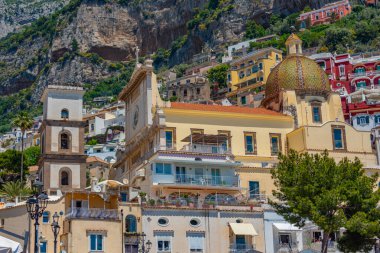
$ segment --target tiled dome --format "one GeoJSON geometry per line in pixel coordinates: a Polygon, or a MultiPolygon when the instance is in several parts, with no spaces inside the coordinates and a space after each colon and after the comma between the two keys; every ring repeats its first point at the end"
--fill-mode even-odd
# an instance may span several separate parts
{"type": "Polygon", "coordinates": [[[278,95],[281,90],[289,90],[312,91],[330,91],[329,81],[328,77],[322,68],[313,60],[299,54],[290,54],[282,62],[273,69],[268,78],[265,92],[266,100],[270,100],[278,95]]]}

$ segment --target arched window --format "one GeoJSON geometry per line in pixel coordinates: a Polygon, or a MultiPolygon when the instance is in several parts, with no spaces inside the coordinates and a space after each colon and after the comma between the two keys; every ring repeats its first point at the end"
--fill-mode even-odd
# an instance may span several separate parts
{"type": "Polygon", "coordinates": [[[64,119],[68,119],[69,117],[69,111],[67,109],[63,109],[61,112],[61,118],[64,119]]]}
{"type": "Polygon", "coordinates": [[[61,149],[69,149],[69,143],[70,145],[69,141],[70,141],[69,139],[69,135],[66,133],[61,133],[60,137],[61,139],[61,149]]]}
{"type": "Polygon", "coordinates": [[[127,215],[125,219],[126,225],[126,232],[131,233],[133,233],[137,232],[137,221],[135,216],[133,215],[127,215]]]}
{"type": "Polygon", "coordinates": [[[68,186],[69,184],[69,173],[66,171],[62,171],[61,174],[61,186],[68,186]]]}

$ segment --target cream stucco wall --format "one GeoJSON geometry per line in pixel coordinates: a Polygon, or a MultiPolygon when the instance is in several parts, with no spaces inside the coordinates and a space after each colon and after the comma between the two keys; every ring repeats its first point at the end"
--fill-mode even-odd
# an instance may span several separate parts
{"type": "Polygon", "coordinates": [[[369,132],[355,130],[352,126],[342,122],[330,121],[319,127],[311,126],[295,130],[287,135],[289,148],[301,152],[319,153],[327,149],[330,155],[338,161],[345,157],[346,157],[352,160],[357,157],[361,160],[365,167],[372,167],[376,166],[376,156],[371,147],[370,134],[369,132]],[[332,126],[344,126],[346,139],[345,150],[334,150],[333,143],[332,126]]]}
{"type": "Polygon", "coordinates": [[[71,178],[72,182],[71,187],[74,188],[80,188],[81,175],[80,171],[81,172],[80,168],[81,168],[80,164],[74,164],[66,163],[68,164],[63,163],[61,164],[51,164],[50,167],[50,188],[59,188],[60,186],[59,180],[60,176],[59,173],[62,167],[63,168],[69,168],[71,171],[71,178]]]}
{"type": "Polygon", "coordinates": [[[44,102],[47,106],[44,108],[47,110],[45,115],[45,119],[54,120],[61,120],[61,113],[62,109],[67,109],[69,112],[69,120],[78,121],[82,121],[82,113],[83,103],[82,96],[83,91],[72,91],[60,90],[48,89],[48,94],[44,102]]]}
{"type": "Polygon", "coordinates": [[[308,96],[302,97],[297,95],[295,91],[286,91],[283,93],[284,107],[295,106],[297,110],[297,115],[298,127],[307,125],[311,126],[315,125],[316,126],[320,125],[325,122],[338,120],[344,122],[343,112],[342,111],[340,97],[338,94],[332,93],[326,97],[320,96],[308,96]],[[317,123],[313,122],[312,103],[314,102],[319,102],[321,106],[321,115],[322,123],[317,123]]]}
{"type": "Polygon", "coordinates": [[[251,117],[247,114],[243,114],[213,113],[190,111],[185,112],[180,110],[165,109],[166,121],[166,127],[176,127],[176,134],[177,150],[181,149],[186,143],[180,141],[191,134],[191,128],[198,129],[203,129],[205,134],[218,134],[218,130],[231,132],[231,150],[233,155],[238,156],[246,156],[245,147],[244,132],[256,132],[257,150],[257,155],[252,157],[271,157],[270,142],[270,133],[281,134],[282,148],[283,152],[285,149],[285,134],[293,130],[293,122],[290,117],[282,116],[278,117],[274,116],[262,117],[251,117]]]}
{"type": "Polygon", "coordinates": [[[178,209],[174,210],[166,209],[148,209],[143,212],[143,229],[147,235],[147,238],[153,243],[151,252],[157,252],[157,239],[155,235],[160,232],[173,232],[171,243],[172,244],[171,253],[186,253],[190,252],[187,233],[196,232],[205,233],[204,245],[205,253],[229,253],[230,244],[234,242],[234,236],[228,223],[235,223],[237,219],[241,219],[245,223],[251,223],[259,235],[252,237],[247,237],[246,242],[250,241],[255,244],[257,252],[265,252],[263,214],[258,212],[241,212],[227,211],[205,210],[184,210],[178,209]],[[169,222],[167,226],[162,226],[158,225],[158,219],[162,217],[167,218],[169,222]],[[200,225],[196,227],[190,225],[190,220],[194,218],[200,220],[200,225]]]}
{"type": "Polygon", "coordinates": [[[59,150],[59,136],[61,131],[66,130],[64,131],[69,131],[71,134],[71,147],[72,147],[71,151],[74,153],[79,153],[80,149],[79,144],[83,142],[79,142],[80,135],[79,137],[80,131],[80,129],[76,127],[51,127],[51,151],[54,152],[58,152],[59,150]]]}
{"type": "Polygon", "coordinates": [[[111,253],[122,252],[122,232],[121,221],[101,220],[96,220],[96,222],[93,220],[78,219],[74,219],[70,221],[70,230],[71,232],[68,236],[68,245],[67,253],[82,253],[89,252],[90,250],[89,234],[93,233],[98,234],[102,234],[104,238],[103,244],[104,250],[100,252],[111,253]]]}

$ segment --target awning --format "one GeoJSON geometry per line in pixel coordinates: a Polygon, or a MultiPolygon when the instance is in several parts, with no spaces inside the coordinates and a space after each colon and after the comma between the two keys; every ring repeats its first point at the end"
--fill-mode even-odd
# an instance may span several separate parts
{"type": "Polygon", "coordinates": [[[235,235],[244,235],[257,236],[258,234],[254,228],[252,224],[248,223],[229,223],[230,226],[232,230],[235,235]]]}
{"type": "Polygon", "coordinates": [[[277,228],[277,230],[284,231],[301,231],[301,229],[289,223],[273,223],[273,226],[277,228]]]}
{"type": "MultiPolygon", "coordinates": [[[[2,236],[0,236],[0,248],[8,248],[12,249],[11,253],[21,253],[23,250],[20,243],[17,242],[9,239],[2,236]]],[[[6,251],[4,250],[4,252],[8,252],[6,251]]]]}

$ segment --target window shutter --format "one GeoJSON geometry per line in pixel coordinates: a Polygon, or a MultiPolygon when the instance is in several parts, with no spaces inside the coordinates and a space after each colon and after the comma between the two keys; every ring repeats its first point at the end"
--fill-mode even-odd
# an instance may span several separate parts
{"type": "Polygon", "coordinates": [[[369,116],[366,116],[366,123],[369,124],[369,116]]]}
{"type": "Polygon", "coordinates": [[[357,125],[360,125],[360,117],[355,118],[357,119],[357,125]]]}

